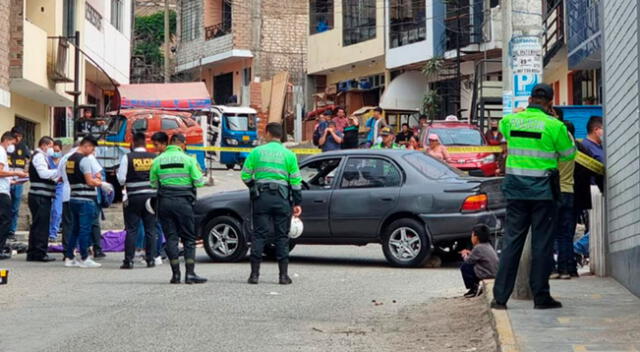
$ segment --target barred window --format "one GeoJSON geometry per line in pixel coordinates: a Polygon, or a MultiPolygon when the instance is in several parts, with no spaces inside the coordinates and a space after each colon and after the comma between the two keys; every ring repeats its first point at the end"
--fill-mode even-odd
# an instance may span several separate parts
{"type": "Polygon", "coordinates": [[[346,46],[358,43],[372,39],[376,37],[376,0],[343,0],[343,45],[346,46]]]}
{"type": "Polygon", "coordinates": [[[394,48],[425,40],[426,38],[426,10],[424,1],[404,0],[391,0],[390,9],[390,28],[389,33],[390,47],[394,48]]]}
{"type": "Polygon", "coordinates": [[[99,30],[103,29],[102,28],[102,16],[88,3],[86,3],[85,16],[86,20],[90,22],[90,23],[99,30]]]}
{"type": "Polygon", "coordinates": [[[111,0],[111,24],[119,31],[123,31],[123,17],[124,13],[123,8],[124,7],[123,0],[111,0]]]}
{"type": "Polygon", "coordinates": [[[181,41],[191,41],[198,38],[200,34],[200,15],[199,0],[183,0],[182,4],[181,13],[181,41]]]}
{"type": "Polygon", "coordinates": [[[321,33],[330,30],[334,28],[334,4],[333,0],[310,0],[310,34],[321,33]]]}

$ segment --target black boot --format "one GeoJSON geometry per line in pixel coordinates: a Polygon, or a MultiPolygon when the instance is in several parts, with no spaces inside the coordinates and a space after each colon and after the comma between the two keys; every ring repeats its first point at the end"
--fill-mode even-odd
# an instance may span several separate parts
{"type": "Polygon", "coordinates": [[[251,273],[249,278],[248,281],[249,284],[258,284],[259,280],[260,263],[261,262],[252,260],[251,263],[251,273]]]}
{"type": "Polygon", "coordinates": [[[201,284],[207,282],[207,279],[199,276],[195,274],[194,270],[195,264],[191,263],[192,264],[186,264],[186,268],[185,283],[188,284],[201,284]]]}
{"type": "Polygon", "coordinates": [[[133,269],[133,262],[125,260],[121,266],[120,265],[120,269],[133,269]]]}
{"type": "Polygon", "coordinates": [[[278,263],[279,269],[279,284],[283,285],[287,285],[292,284],[292,280],[291,279],[288,275],[288,261],[284,260],[278,263]]]}
{"type": "Polygon", "coordinates": [[[172,277],[170,281],[171,284],[179,284],[180,282],[181,276],[179,262],[175,264],[173,263],[171,263],[172,275],[172,277]]]}

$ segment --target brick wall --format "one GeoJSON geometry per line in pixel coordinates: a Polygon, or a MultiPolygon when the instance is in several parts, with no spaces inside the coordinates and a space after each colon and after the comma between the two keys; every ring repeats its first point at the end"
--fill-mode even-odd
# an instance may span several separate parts
{"type": "Polygon", "coordinates": [[[10,65],[9,57],[10,35],[10,27],[9,23],[10,15],[10,3],[6,1],[0,1],[0,89],[7,91],[9,90],[9,63],[10,65]]]}
{"type": "MultiPolygon", "coordinates": [[[[24,16],[23,9],[23,0],[10,0],[10,10],[9,31],[10,35],[9,50],[9,72],[11,78],[22,78],[23,54],[23,20],[24,16]]],[[[2,3],[6,3],[6,1],[2,1],[2,3]]]]}
{"type": "Polygon", "coordinates": [[[251,49],[252,43],[252,30],[253,28],[251,19],[252,9],[255,4],[260,2],[260,0],[246,0],[242,1],[234,1],[232,8],[232,17],[233,45],[235,49],[251,49]]]}

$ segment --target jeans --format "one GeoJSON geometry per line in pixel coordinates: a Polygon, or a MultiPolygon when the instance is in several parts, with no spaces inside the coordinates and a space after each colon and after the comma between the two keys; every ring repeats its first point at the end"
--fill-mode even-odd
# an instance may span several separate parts
{"type": "Polygon", "coordinates": [[[475,273],[474,268],[474,264],[463,263],[460,269],[463,279],[466,288],[470,290],[477,290],[480,281],[475,273]]]}
{"type": "Polygon", "coordinates": [[[576,224],[576,216],[573,204],[574,202],[574,194],[570,193],[562,193],[559,206],[555,238],[558,252],[557,263],[557,271],[562,274],[568,274],[576,271],[576,265],[573,248],[573,239],[575,234],[576,224]]]}
{"type": "Polygon", "coordinates": [[[94,255],[102,252],[101,241],[102,237],[101,228],[101,207],[96,204],[96,209],[94,218],[92,223],[91,236],[90,242],[93,248],[94,255]]]}
{"type": "Polygon", "coordinates": [[[78,244],[82,260],[85,260],[88,256],[88,248],[91,240],[93,223],[97,215],[97,205],[95,201],[71,199],[69,203],[72,217],[72,231],[66,249],[66,258],[73,259],[74,257],[74,249],[78,244]]]}
{"type": "Polygon", "coordinates": [[[23,182],[19,184],[15,184],[10,186],[11,205],[11,209],[12,215],[9,230],[10,233],[15,233],[17,226],[18,220],[24,185],[23,182]]]}
{"type": "MultiPolygon", "coordinates": [[[[156,221],[156,231],[157,237],[156,244],[157,254],[160,255],[161,250],[164,243],[164,236],[162,231],[162,227],[159,221],[156,221]]],[[[145,234],[144,225],[142,221],[140,221],[140,225],[136,239],[136,249],[140,249],[145,248],[145,234]]]]}
{"type": "Polygon", "coordinates": [[[50,223],[49,232],[49,239],[55,239],[60,228],[61,223],[62,219],[62,202],[63,184],[59,183],[56,187],[56,193],[55,197],[52,202],[50,223]]]}

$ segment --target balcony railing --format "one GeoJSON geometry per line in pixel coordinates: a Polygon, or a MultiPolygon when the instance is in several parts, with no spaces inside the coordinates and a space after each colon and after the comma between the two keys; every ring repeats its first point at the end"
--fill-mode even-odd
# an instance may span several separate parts
{"type": "Polygon", "coordinates": [[[205,27],[205,40],[211,40],[231,33],[232,26],[230,21],[226,21],[215,25],[205,27]]]}
{"type": "Polygon", "coordinates": [[[543,19],[543,23],[545,30],[543,43],[544,65],[547,65],[551,59],[564,44],[565,35],[564,30],[564,1],[560,0],[555,2],[545,15],[543,19]]]}

